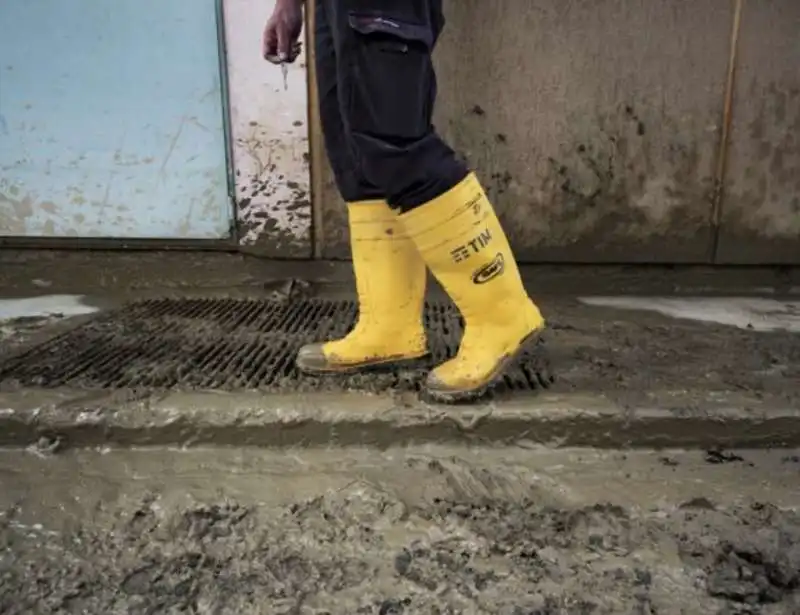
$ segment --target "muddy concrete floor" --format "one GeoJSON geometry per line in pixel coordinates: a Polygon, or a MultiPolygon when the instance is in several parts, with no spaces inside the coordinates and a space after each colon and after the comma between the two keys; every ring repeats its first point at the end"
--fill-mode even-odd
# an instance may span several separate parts
{"type": "MultiPolygon", "coordinates": [[[[770,333],[666,317],[656,313],[581,305],[574,294],[704,294],[784,296],[800,294],[800,268],[752,269],[716,269],[692,267],[608,267],[524,267],[526,283],[540,302],[551,326],[546,337],[547,356],[556,377],[555,390],[564,392],[589,391],[609,395],[622,404],[673,404],[678,412],[703,404],[710,394],[719,391],[778,398],[779,403],[800,407],[800,334],[770,333]]],[[[112,308],[129,300],[156,296],[269,297],[283,293],[286,278],[302,279],[304,295],[337,298],[353,298],[350,263],[332,262],[268,261],[237,254],[197,252],[147,252],[0,250],[0,298],[63,293],[84,294],[93,305],[112,308]]],[[[23,346],[66,328],[72,320],[50,318],[0,322],[0,361],[23,346]]],[[[331,388],[376,391],[415,387],[421,373],[360,378],[323,383],[286,376],[286,390],[331,388]]],[[[207,339],[208,327],[200,323],[186,330],[185,348],[207,339]]],[[[128,339],[126,330],[121,329],[120,344],[128,339]]],[[[432,283],[431,297],[442,297],[432,283]]],[[[238,332],[224,331],[221,336],[226,339],[238,332]]],[[[298,337],[295,342],[314,341],[313,333],[305,340],[298,337]]],[[[245,326],[237,333],[252,335],[245,326]]],[[[329,333],[338,327],[324,325],[329,333]]]]}
{"type": "MultiPolygon", "coordinates": [[[[654,406],[684,412],[703,407],[714,394],[733,393],[774,400],[779,407],[800,408],[800,334],[783,331],[764,331],[670,317],[654,312],[587,305],[572,297],[544,296],[539,301],[549,323],[544,345],[535,362],[544,382],[556,377],[550,389],[557,393],[598,393],[624,406],[654,406]]],[[[232,319],[228,311],[206,318],[176,320],[155,318],[100,323],[93,335],[102,340],[108,356],[115,356],[113,349],[118,344],[120,353],[131,352],[132,339],[144,339],[149,346],[125,368],[125,374],[142,373],[156,382],[160,373],[171,374],[216,339],[216,346],[247,349],[260,339],[260,348],[284,348],[292,356],[302,344],[320,340],[317,326],[327,339],[345,334],[350,324],[336,315],[327,322],[313,322],[300,329],[289,325],[283,338],[281,331],[263,331],[248,321],[243,309],[242,318],[232,319]],[[215,318],[238,323],[234,329],[222,327],[215,318]],[[175,352],[162,350],[167,339],[175,352]]],[[[323,379],[297,377],[290,360],[280,360],[282,370],[273,378],[268,390],[280,392],[325,391],[414,392],[432,363],[421,363],[419,370],[323,379]]],[[[69,327],[70,319],[48,318],[0,322],[0,361],[16,354],[26,342],[42,340],[69,327]]],[[[246,364],[227,375],[214,373],[217,389],[242,387],[241,382],[257,387],[251,376],[262,366],[246,364]]],[[[65,360],[56,352],[37,359],[48,373],[63,372],[65,360]]],[[[187,368],[180,386],[191,388],[199,383],[207,387],[207,373],[187,368]]],[[[242,357],[230,356],[231,349],[207,369],[226,364],[239,365],[242,357]]],[[[137,377],[136,387],[151,387],[149,380],[137,377]]],[[[520,392],[497,389],[498,399],[520,392]]],[[[84,336],[82,343],[92,345],[93,336],[84,336]]],[[[339,295],[313,292],[314,296],[329,297],[339,295]]],[[[176,296],[197,296],[198,292],[186,292],[176,296]]],[[[66,347],[70,352],[79,350],[72,343],[66,347]]],[[[80,386],[97,386],[88,381],[80,386]]],[[[109,301],[95,298],[100,305],[109,301]]]]}
{"type": "Polygon", "coordinates": [[[370,451],[361,449],[264,451],[218,450],[68,451],[58,455],[41,449],[0,452],[0,613],[16,613],[383,614],[700,614],[797,614],[800,610],[800,456],[797,451],[650,451],[603,453],[587,450],[429,448],[370,451]]]}
{"type": "MultiPolygon", "coordinates": [[[[147,293],[153,290],[202,288],[206,290],[238,288],[251,292],[272,281],[288,278],[303,278],[317,285],[352,284],[352,268],[349,262],[333,261],[269,260],[243,254],[201,251],[107,250],[51,250],[2,248],[0,252],[0,291],[7,296],[21,296],[37,292],[85,294],[92,289],[127,298],[147,293]]],[[[541,294],[664,294],[781,295],[800,294],[800,267],[738,267],[718,268],[697,266],[536,265],[522,265],[520,270],[529,288],[541,294]]]]}
{"type": "Polygon", "coordinates": [[[702,406],[714,392],[737,391],[758,397],[775,396],[791,407],[800,407],[800,334],[783,331],[767,332],[668,317],[649,311],[631,311],[605,307],[590,307],[573,300],[544,298],[542,303],[551,324],[546,339],[546,351],[557,379],[556,388],[565,391],[601,391],[625,404],[673,405],[678,410],[702,406]]]}
{"type": "Polygon", "coordinates": [[[6,353],[14,352],[34,341],[45,334],[56,325],[64,321],[63,317],[59,315],[41,316],[0,320],[0,349],[6,353]]]}

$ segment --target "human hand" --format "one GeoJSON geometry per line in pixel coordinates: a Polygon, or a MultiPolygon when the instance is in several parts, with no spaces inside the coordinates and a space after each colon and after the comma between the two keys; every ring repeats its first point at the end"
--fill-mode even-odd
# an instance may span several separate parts
{"type": "Polygon", "coordinates": [[[303,0],[277,0],[273,12],[264,29],[262,41],[262,56],[268,61],[274,64],[292,63],[299,56],[302,46],[299,40],[303,24],[303,0]]]}

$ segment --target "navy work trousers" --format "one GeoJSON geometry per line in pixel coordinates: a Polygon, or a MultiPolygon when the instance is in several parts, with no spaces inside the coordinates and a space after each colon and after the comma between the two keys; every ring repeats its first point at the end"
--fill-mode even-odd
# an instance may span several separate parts
{"type": "Polygon", "coordinates": [[[432,62],[432,53],[444,23],[441,0],[316,0],[316,68],[321,120],[326,148],[340,193],[349,202],[382,198],[399,211],[406,212],[439,196],[461,181],[469,171],[436,132],[432,124],[432,115],[436,94],[436,78],[432,62]]]}

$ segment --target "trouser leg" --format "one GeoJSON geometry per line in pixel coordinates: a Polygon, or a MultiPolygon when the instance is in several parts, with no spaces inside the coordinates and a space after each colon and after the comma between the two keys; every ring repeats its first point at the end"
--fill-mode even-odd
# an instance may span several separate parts
{"type": "Polygon", "coordinates": [[[340,69],[338,84],[343,122],[361,169],[368,181],[381,189],[392,206],[406,212],[431,200],[450,189],[467,175],[467,170],[437,133],[431,123],[436,94],[436,77],[432,61],[432,53],[444,23],[441,0],[319,0],[325,7],[332,32],[340,69]]]}
{"type": "Polygon", "coordinates": [[[367,180],[354,153],[354,146],[346,126],[345,118],[342,113],[341,89],[339,85],[339,77],[341,69],[340,57],[336,50],[339,39],[338,31],[331,27],[327,0],[317,0],[315,12],[315,53],[316,83],[318,94],[320,119],[325,147],[337,186],[345,201],[351,203],[382,198],[385,196],[378,187],[367,180]]]}
{"type": "Polygon", "coordinates": [[[359,318],[353,329],[343,338],[304,346],[298,353],[296,364],[301,371],[314,374],[355,372],[378,366],[394,366],[415,360],[427,354],[427,346],[422,317],[426,280],[425,265],[413,242],[404,231],[398,215],[382,197],[385,193],[365,178],[350,135],[347,116],[341,113],[343,90],[341,86],[342,56],[338,51],[341,40],[336,29],[330,28],[329,18],[337,6],[327,0],[318,0],[316,19],[316,43],[318,84],[323,128],[327,150],[339,188],[347,203],[351,251],[359,305],[359,318]]]}

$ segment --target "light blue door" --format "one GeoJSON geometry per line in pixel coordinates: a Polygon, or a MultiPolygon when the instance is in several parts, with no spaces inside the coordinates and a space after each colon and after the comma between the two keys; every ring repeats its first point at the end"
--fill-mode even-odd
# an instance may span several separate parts
{"type": "Polygon", "coordinates": [[[215,0],[0,0],[0,236],[193,239],[227,237],[230,232],[233,213],[229,193],[215,0]]]}

